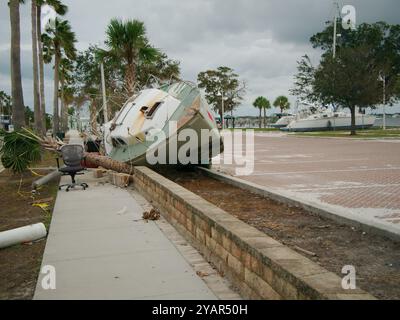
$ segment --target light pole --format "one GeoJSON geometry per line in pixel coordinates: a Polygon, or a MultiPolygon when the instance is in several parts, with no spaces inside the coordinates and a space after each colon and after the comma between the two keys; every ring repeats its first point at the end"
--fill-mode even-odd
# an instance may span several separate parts
{"type": "Polygon", "coordinates": [[[337,34],[337,21],[339,9],[339,4],[336,2],[334,2],[334,9],[335,15],[334,13],[333,30],[333,42],[332,47],[333,59],[335,59],[336,55],[337,37],[340,37],[341,35],[342,34],[337,34]]]}
{"type": "Polygon", "coordinates": [[[102,92],[103,98],[103,109],[104,119],[104,123],[107,123],[108,121],[108,112],[106,94],[105,87],[105,83],[104,68],[103,63],[100,64],[101,72],[102,92]]]}
{"type": "Polygon", "coordinates": [[[337,31],[337,19],[336,10],[335,13],[334,18],[334,22],[333,39],[333,57],[335,60],[336,52],[336,47],[337,31]]]}
{"type": "Polygon", "coordinates": [[[381,73],[380,72],[378,80],[381,81],[382,81],[383,85],[383,130],[386,130],[386,113],[385,109],[386,101],[386,94],[385,90],[386,84],[385,76],[381,73]]]}
{"type": "Polygon", "coordinates": [[[221,125],[222,129],[225,129],[224,120],[224,97],[223,90],[221,87],[221,89],[218,93],[218,95],[221,95],[221,125]]]}

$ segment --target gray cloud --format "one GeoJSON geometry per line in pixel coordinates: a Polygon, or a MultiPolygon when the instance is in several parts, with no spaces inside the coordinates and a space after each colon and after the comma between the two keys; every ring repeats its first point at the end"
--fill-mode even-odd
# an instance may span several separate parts
{"type": "MultiPolygon", "coordinates": [[[[324,28],[325,22],[333,17],[332,0],[288,0],[284,1],[274,0],[161,0],[143,1],[121,0],[108,1],[90,0],[64,0],[69,7],[69,12],[66,18],[70,20],[79,40],[78,49],[84,49],[90,44],[102,44],[105,36],[105,28],[112,17],[141,19],[145,22],[150,40],[153,44],[166,52],[170,57],[181,61],[182,72],[185,79],[195,81],[198,72],[221,65],[232,67],[247,83],[248,91],[245,99],[236,114],[258,114],[251,104],[256,96],[265,95],[271,100],[281,94],[288,95],[296,68],[296,60],[306,53],[310,55],[316,63],[319,58],[319,52],[311,48],[309,41],[310,36],[324,28]]],[[[400,23],[398,12],[398,0],[353,0],[342,4],[352,4],[356,7],[358,23],[384,20],[390,23],[400,23]]],[[[23,45],[22,63],[26,104],[32,104],[30,78],[32,78],[30,48],[30,7],[29,2],[21,7],[21,41],[23,45]]],[[[9,51],[9,25],[8,8],[3,0],[0,4],[0,86],[9,91],[9,51]]],[[[51,102],[51,67],[46,68],[48,106],[51,102]]],[[[289,98],[294,104],[294,97],[289,98]]]]}

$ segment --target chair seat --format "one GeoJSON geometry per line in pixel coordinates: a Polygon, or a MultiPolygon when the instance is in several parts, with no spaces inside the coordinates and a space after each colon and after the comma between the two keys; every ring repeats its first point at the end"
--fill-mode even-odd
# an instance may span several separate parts
{"type": "Polygon", "coordinates": [[[80,166],[75,166],[77,167],[65,167],[59,168],[59,172],[60,171],[64,173],[70,173],[82,171],[84,170],[84,167],[80,166]]]}

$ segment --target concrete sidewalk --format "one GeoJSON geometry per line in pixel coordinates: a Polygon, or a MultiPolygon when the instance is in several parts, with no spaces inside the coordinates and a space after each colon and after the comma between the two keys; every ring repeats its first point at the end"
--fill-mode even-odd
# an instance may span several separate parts
{"type": "MultiPolygon", "coordinates": [[[[68,192],[59,191],[56,202],[42,263],[42,267],[46,265],[54,266],[56,271],[56,289],[43,290],[42,285],[43,274],[39,275],[34,299],[216,299],[217,297],[197,274],[174,245],[153,221],[146,222],[141,220],[143,208],[135,198],[128,191],[93,179],[89,172],[82,176],[78,176],[78,180],[89,183],[90,188],[84,191],[79,189],[68,192]]],[[[68,181],[69,177],[63,177],[61,183],[68,181]]]]}

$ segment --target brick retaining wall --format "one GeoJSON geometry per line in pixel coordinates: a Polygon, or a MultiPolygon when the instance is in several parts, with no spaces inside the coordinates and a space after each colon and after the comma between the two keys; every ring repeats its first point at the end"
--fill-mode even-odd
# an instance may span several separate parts
{"type": "Polygon", "coordinates": [[[146,167],[135,167],[133,180],[135,186],[163,215],[197,250],[235,285],[243,297],[253,299],[375,299],[371,295],[361,290],[344,290],[341,286],[341,278],[268,236],[264,233],[236,218],[202,198],[146,167]]]}

